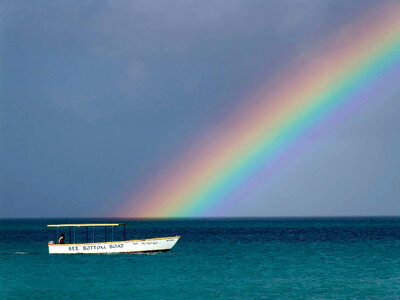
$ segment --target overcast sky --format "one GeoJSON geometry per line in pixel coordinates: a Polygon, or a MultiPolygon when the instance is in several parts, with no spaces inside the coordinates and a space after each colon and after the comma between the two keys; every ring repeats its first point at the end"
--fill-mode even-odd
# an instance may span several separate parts
{"type": "MultiPolygon", "coordinates": [[[[126,201],[126,195],[138,189],[160,170],[170,157],[186,151],[197,136],[217,124],[245,99],[245,95],[270,79],[283,68],[305,57],[333,33],[375,7],[391,1],[348,0],[338,1],[305,0],[247,1],[228,0],[218,1],[4,1],[0,2],[0,164],[0,217],[48,217],[107,216],[126,201]]],[[[276,177],[267,189],[254,194],[245,207],[230,207],[225,215],[305,216],[312,215],[400,215],[400,84],[378,101],[354,112],[334,128],[322,135],[276,177]]]]}

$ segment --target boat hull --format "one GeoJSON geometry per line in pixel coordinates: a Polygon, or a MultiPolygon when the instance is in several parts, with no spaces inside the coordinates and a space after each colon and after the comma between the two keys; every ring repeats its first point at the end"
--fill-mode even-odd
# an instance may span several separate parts
{"type": "Polygon", "coordinates": [[[68,244],[48,244],[50,254],[84,254],[129,253],[165,252],[169,251],[176,243],[180,238],[178,235],[173,237],[167,237],[150,239],[136,240],[120,241],[110,242],[90,243],[68,244]]]}

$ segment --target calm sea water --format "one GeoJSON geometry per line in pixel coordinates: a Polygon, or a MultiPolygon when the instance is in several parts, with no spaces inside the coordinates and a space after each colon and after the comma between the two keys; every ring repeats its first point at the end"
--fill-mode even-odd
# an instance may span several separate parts
{"type": "MultiPolygon", "coordinates": [[[[293,219],[209,219],[148,221],[83,219],[63,220],[0,220],[0,299],[49,299],[53,298],[118,299],[218,299],[307,298],[323,299],[336,298],[400,298],[400,218],[313,218],[293,219]],[[72,255],[48,255],[47,241],[55,239],[55,232],[46,228],[46,224],[100,222],[128,222],[127,238],[145,238],[178,235],[183,236],[170,252],[153,254],[72,255]]],[[[77,241],[86,239],[86,232],[76,232],[77,241]]],[[[96,239],[100,241],[104,236],[104,230],[98,230],[96,239]]],[[[122,236],[122,231],[115,230],[115,240],[122,236]]]]}

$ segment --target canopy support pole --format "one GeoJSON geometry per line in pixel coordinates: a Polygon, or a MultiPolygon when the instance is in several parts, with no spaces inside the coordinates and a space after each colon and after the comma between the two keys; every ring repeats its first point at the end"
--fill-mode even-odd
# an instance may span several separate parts
{"type": "Polygon", "coordinates": [[[125,224],[123,225],[124,227],[124,239],[123,239],[125,242],[126,238],[126,232],[125,228],[126,228],[125,224]]]}
{"type": "Polygon", "coordinates": [[[113,232],[113,228],[115,227],[111,226],[112,230],[112,236],[111,241],[114,241],[113,232]]]}
{"type": "Polygon", "coordinates": [[[105,242],[107,242],[107,228],[105,225],[105,242]]]}
{"type": "Polygon", "coordinates": [[[69,228],[69,244],[71,244],[71,227],[67,227],[69,228]]]}
{"type": "Polygon", "coordinates": [[[74,226],[74,245],[76,242],[76,229],[74,226]]]}
{"type": "Polygon", "coordinates": [[[94,226],[93,229],[93,243],[95,243],[95,239],[94,226]]]}
{"type": "Polygon", "coordinates": [[[86,242],[88,243],[89,242],[88,235],[88,227],[86,227],[86,242]]]}

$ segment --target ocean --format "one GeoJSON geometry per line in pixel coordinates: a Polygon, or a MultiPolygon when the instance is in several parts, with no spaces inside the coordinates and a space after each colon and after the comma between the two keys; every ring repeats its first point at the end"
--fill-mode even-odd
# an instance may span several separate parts
{"type": "MultiPolygon", "coordinates": [[[[176,219],[158,220],[64,219],[0,220],[0,299],[205,299],[267,299],[271,298],[292,299],[341,299],[345,298],[360,299],[400,299],[400,218],[268,218],[246,219],[176,219]],[[55,239],[55,230],[47,228],[46,224],[73,223],[93,223],[98,222],[127,222],[126,235],[128,239],[181,235],[181,238],[172,250],[166,253],[144,254],[48,255],[47,241],[55,239]]],[[[86,239],[86,234],[77,230],[76,242],[86,239]]],[[[97,230],[96,240],[104,239],[104,230],[97,230]]],[[[122,237],[122,229],[114,232],[114,240],[122,237]]]]}

